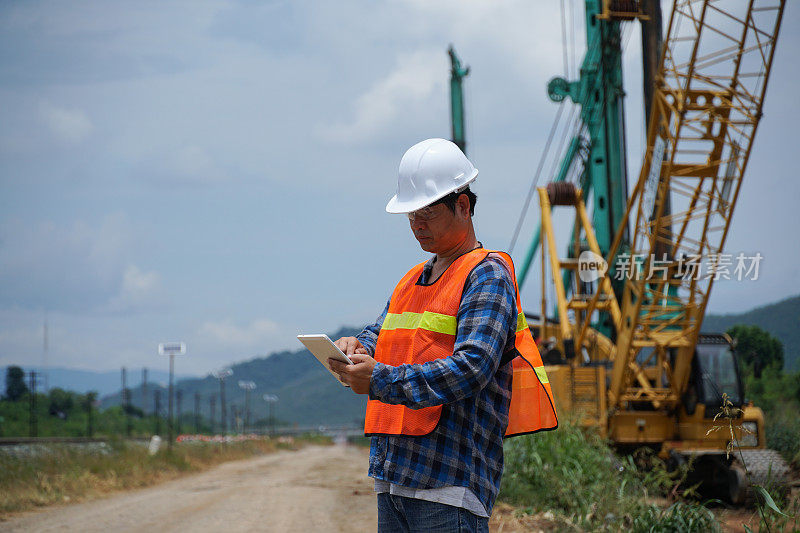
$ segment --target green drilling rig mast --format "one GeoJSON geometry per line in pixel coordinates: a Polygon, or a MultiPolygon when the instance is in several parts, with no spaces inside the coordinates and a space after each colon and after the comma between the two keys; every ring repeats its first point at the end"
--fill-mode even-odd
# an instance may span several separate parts
{"type": "Polygon", "coordinates": [[[460,61],[451,43],[448,49],[448,53],[451,63],[450,94],[451,110],[452,140],[466,155],[466,150],[464,118],[463,78],[469,74],[469,67],[462,67],[460,61]]]}
{"type": "MultiPolygon", "coordinates": [[[[579,79],[570,81],[562,77],[555,77],[548,83],[547,90],[550,99],[559,103],[568,98],[580,107],[581,127],[572,138],[553,181],[558,182],[565,181],[572,172],[580,172],[579,187],[592,199],[593,207],[591,215],[599,246],[604,257],[610,250],[616,228],[623,222],[627,201],[628,186],[625,147],[621,33],[621,21],[639,18],[650,21],[649,17],[640,12],[637,5],[633,11],[615,11],[611,17],[603,2],[596,0],[585,0],[586,53],[581,64],[579,79]]],[[[538,227],[519,272],[519,285],[523,285],[540,243],[540,229],[538,227]]],[[[608,313],[601,312],[596,329],[609,336],[613,335],[612,321],[608,313]]],[[[629,240],[626,226],[619,250],[626,251],[629,240]]],[[[566,290],[570,281],[566,275],[562,281],[566,290]]],[[[569,345],[564,348],[570,352],[573,347],[569,345]]],[[[622,286],[614,288],[621,294],[622,286]]],[[[660,34],[660,27],[655,30],[660,34]]]]}

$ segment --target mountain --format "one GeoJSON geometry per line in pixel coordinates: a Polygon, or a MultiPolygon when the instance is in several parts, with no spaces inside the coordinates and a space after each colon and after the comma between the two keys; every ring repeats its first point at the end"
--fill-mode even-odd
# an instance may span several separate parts
{"type": "MultiPolygon", "coordinates": [[[[47,386],[51,389],[56,387],[80,393],[85,393],[89,391],[97,391],[100,396],[111,394],[121,389],[121,370],[103,372],[57,367],[48,367],[46,371],[47,377],[47,386]]],[[[168,382],[169,373],[165,371],[148,369],[148,381],[156,383],[161,382],[168,382]]],[[[141,368],[129,369],[127,378],[129,386],[141,383],[141,368]]],[[[26,373],[31,370],[36,371],[41,377],[44,370],[40,367],[31,367],[23,366],[26,373]]],[[[42,392],[45,386],[44,380],[40,378],[38,382],[37,391],[42,392]]],[[[176,379],[185,379],[191,376],[181,375],[176,379]]],[[[2,375],[5,376],[5,368],[2,368],[2,375]]]]}
{"type": "MultiPolygon", "coordinates": [[[[234,373],[224,381],[224,386],[228,413],[226,419],[231,420],[231,406],[243,411],[246,402],[245,391],[237,385],[240,380],[255,381],[256,389],[250,393],[251,422],[268,418],[268,405],[263,399],[264,394],[276,395],[279,399],[274,408],[275,417],[277,421],[301,426],[336,425],[359,425],[363,423],[366,404],[365,396],[355,394],[341,385],[307,350],[282,351],[229,366],[234,373]]],[[[181,392],[181,412],[190,413],[194,411],[195,394],[199,395],[199,412],[203,418],[208,419],[211,413],[211,401],[215,403],[214,419],[218,421],[220,416],[220,381],[210,375],[203,378],[196,378],[176,380],[175,390],[181,392]]],[[[144,406],[141,385],[131,389],[131,400],[134,407],[143,408],[146,413],[152,413],[154,406],[154,388],[151,384],[146,392],[144,406]]],[[[120,404],[120,395],[118,389],[114,394],[103,397],[100,404],[103,408],[120,404]]],[[[360,332],[360,328],[343,328],[329,336],[334,339],[343,336],[351,336],[360,332]]],[[[159,387],[162,413],[167,413],[167,392],[159,387]]]]}
{"type": "Polygon", "coordinates": [[[738,324],[759,326],[780,340],[784,346],[784,368],[788,371],[795,371],[800,370],[800,295],[792,297],[739,314],[706,315],[702,327],[703,332],[723,332],[733,326],[738,324]]]}
{"type": "MultiPolygon", "coordinates": [[[[262,398],[264,394],[278,395],[279,400],[275,407],[275,417],[281,422],[305,426],[351,424],[362,424],[366,402],[364,396],[355,395],[335,381],[307,350],[284,351],[232,365],[233,375],[224,382],[229,421],[231,405],[243,410],[246,394],[238,385],[239,380],[253,380],[257,387],[250,396],[252,421],[266,419],[268,406],[262,398]]],[[[793,297],[740,314],[706,315],[702,328],[703,332],[724,331],[737,324],[758,325],[783,342],[785,366],[788,371],[800,370],[800,295],[793,297]]],[[[212,376],[201,378],[180,379],[176,381],[176,390],[182,393],[181,412],[193,413],[195,394],[199,394],[200,414],[207,419],[210,415],[210,400],[215,401],[215,420],[219,420],[219,402],[220,382],[212,376]]],[[[153,409],[154,386],[150,385],[144,400],[144,411],[150,413],[153,409]]],[[[101,399],[103,407],[120,404],[120,396],[118,391],[101,399]]],[[[132,403],[141,409],[143,402],[141,386],[132,389],[132,403]]],[[[355,335],[359,330],[354,328],[344,328],[329,336],[334,339],[343,336],[355,335]]],[[[162,412],[166,412],[167,392],[161,389],[162,412]]],[[[167,379],[153,379],[154,382],[167,379]]]]}

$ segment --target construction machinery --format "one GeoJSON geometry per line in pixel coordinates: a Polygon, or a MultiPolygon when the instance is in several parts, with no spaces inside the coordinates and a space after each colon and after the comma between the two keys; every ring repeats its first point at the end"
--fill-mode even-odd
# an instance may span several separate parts
{"type": "Polygon", "coordinates": [[[763,411],[746,401],[732,341],[727,335],[700,330],[714,280],[752,273],[755,258],[725,254],[724,247],[762,111],[785,0],[675,0],[661,47],[658,1],[585,0],[587,51],[577,80],[552,79],[547,92],[556,103],[569,99],[579,107],[581,115],[552,184],[537,189],[542,221],[520,271],[519,282],[522,286],[538,249],[542,250],[541,314],[527,316],[539,344],[560,415],[571,412],[623,449],[649,447],[674,464],[690,461],[707,488],[719,488],[735,503],[746,499],[750,483],[784,483],[789,467],[776,452],[766,449],[763,411]],[[639,179],[629,195],[624,140],[621,27],[629,20],[642,20],[645,67],[646,107],[648,111],[647,144],[639,179]],[[552,213],[554,207],[573,211],[574,222],[565,253],[559,255],[552,213]],[[548,303],[546,281],[551,279],[556,298],[548,303]]]}

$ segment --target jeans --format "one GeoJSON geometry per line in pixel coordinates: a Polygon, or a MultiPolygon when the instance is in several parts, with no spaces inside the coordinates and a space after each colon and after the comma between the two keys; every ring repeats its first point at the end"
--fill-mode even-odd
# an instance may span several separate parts
{"type": "Polygon", "coordinates": [[[387,493],[379,493],[377,497],[378,515],[378,533],[488,533],[488,519],[476,516],[465,509],[440,503],[394,495],[387,493]]]}

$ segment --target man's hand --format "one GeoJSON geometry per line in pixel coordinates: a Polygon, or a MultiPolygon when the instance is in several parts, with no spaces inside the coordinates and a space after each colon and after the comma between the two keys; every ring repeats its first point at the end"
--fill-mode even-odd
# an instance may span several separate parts
{"type": "Polygon", "coordinates": [[[342,337],[333,343],[348,357],[354,354],[367,354],[367,351],[356,337],[342,337]]]}
{"type": "Polygon", "coordinates": [[[350,358],[355,364],[349,365],[333,359],[328,359],[329,368],[339,375],[341,380],[350,386],[352,390],[358,394],[368,394],[370,385],[372,372],[376,362],[374,359],[365,353],[360,353],[359,350],[366,352],[363,347],[355,351],[352,355],[348,354],[350,358]]]}

